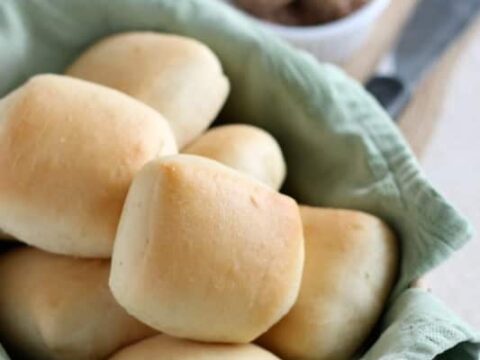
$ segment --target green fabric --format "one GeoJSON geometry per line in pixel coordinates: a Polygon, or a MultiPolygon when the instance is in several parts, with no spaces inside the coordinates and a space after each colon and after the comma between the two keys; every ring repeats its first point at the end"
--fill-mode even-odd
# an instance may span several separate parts
{"type": "Polygon", "coordinates": [[[395,360],[399,359],[414,360],[430,359],[439,354],[438,359],[456,359],[460,360],[467,359],[477,359],[480,352],[480,336],[476,334],[457,318],[443,316],[449,310],[429,293],[418,289],[408,289],[395,302],[384,317],[384,331],[377,341],[362,359],[367,360],[395,360]]]}
{"type": "Polygon", "coordinates": [[[247,122],[267,129],[279,140],[285,153],[289,172],[284,190],[302,202],[314,205],[361,209],[380,216],[390,223],[401,239],[402,258],[400,275],[390,302],[392,306],[385,320],[383,333],[365,359],[429,359],[452,348],[452,355],[445,353],[443,358],[458,359],[457,354],[462,354],[462,359],[476,359],[474,342],[479,342],[478,336],[447,309],[439,305],[431,295],[406,290],[409,283],[433,268],[466,242],[471,236],[471,227],[428,183],[405,142],[386,114],[361,86],[335,67],[317,63],[311,56],[293,49],[270,34],[262,31],[240,14],[215,0],[0,0],[0,96],[15,87],[33,74],[43,72],[60,72],[83,50],[94,41],[108,34],[131,30],[156,30],[181,34],[199,39],[209,45],[219,56],[232,83],[232,92],[221,118],[228,122],[247,122]],[[419,321],[423,326],[419,329],[415,326],[419,321]],[[450,332],[457,336],[442,336],[450,332]],[[435,346],[429,343],[431,335],[435,346]]]}
{"type": "Polygon", "coordinates": [[[9,359],[8,356],[2,346],[0,344],[0,359],[4,360],[8,360],[9,359]]]}

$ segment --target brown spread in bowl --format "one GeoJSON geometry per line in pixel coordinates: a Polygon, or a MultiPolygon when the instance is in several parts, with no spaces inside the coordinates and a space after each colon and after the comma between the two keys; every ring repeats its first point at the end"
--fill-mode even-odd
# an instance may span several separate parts
{"type": "Polygon", "coordinates": [[[342,18],[350,14],[364,5],[370,0],[235,0],[238,6],[242,8],[251,14],[269,21],[286,25],[297,26],[308,26],[322,24],[342,18]]]}

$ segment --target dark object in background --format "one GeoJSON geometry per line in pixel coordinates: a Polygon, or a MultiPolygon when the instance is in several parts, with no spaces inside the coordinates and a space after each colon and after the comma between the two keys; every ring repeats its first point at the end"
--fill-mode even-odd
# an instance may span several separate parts
{"type": "Polygon", "coordinates": [[[392,50],[381,63],[390,65],[386,71],[378,71],[376,75],[367,82],[366,87],[377,99],[393,119],[397,119],[402,113],[409,101],[413,92],[425,74],[437,61],[448,47],[457,39],[480,12],[480,0],[421,0],[417,6],[404,28],[396,44],[392,50]]]}
{"type": "Polygon", "coordinates": [[[307,25],[320,24],[340,19],[349,15],[367,3],[370,0],[302,0],[298,1],[303,8],[306,15],[307,24],[300,24],[303,25],[307,25]]]}
{"type": "Polygon", "coordinates": [[[235,0],[236,3],[242,8],[248,12],[254,15],[259,17],[263,17],[267,16],[271,14],[275,11],[295,1],[293,0],[235,0]]]}
{"type": "Polygon", "coordinates": [[[272,22],[294,26],[306,26],[317,25],[340,19],[350,14],[368,2],[370,0],[236,0],[236,3],[243,9],[256,16],[272,22]]]}

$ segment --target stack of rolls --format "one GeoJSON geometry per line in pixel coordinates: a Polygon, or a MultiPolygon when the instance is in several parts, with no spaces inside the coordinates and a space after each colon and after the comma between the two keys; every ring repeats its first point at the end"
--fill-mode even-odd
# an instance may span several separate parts
{"type": "Polygon", "coordinates": [[[286,165],[279,143],[263,129],[241,124],[217,126],[207,131],[228,97],[230,85],[214,52],[198,41],[174,35],[138,32],[109,36],[88,49],[61,75],[44,74],[35,76],[0,101],[0,229],[18,241],[18,247],[0,254],[0,341],[10,353],[23,359],[233,359],[349,359],[359,350],[378,321],[395,279],[398,259],[397,243],[390,229],[378,218],[361,212],[299,206],[295,200],[279,192],[286,175],[286,165]]]}

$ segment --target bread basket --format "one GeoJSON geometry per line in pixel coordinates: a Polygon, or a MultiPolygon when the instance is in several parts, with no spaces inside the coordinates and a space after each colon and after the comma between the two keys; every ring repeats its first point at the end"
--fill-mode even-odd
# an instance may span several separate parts
{"type": "Polygon", "coordinates": [[[443,359],[477,359],[480,343],[480,336],[429,293],[416,289],[409,289],[409,284],[446,259],[471,237],[471,228],[466,220],[428,183],[404,139],[381,107],[355,82],[334,66],[318,63],[313,57],[291,47],[219,0],[119,0],[115,1],[79,0],[4,0],[0,4],[0,96],[4,95],[36,72],[61,72],[83,50],[95,40],[112,33],[133,30],[152,30],[175,33],[196,38],[209,45],[220,58],[232,84],[232,94],[219,120],[226,122],[246,122],[268,129],[278,140],[284,150],[290,173],[283,190],[305,204],[359,209],[381,216],[395,229],[401,241],[402,258],[399,278],[376,333],[362,359],[431,359],[441,354],[443,359]]]}

